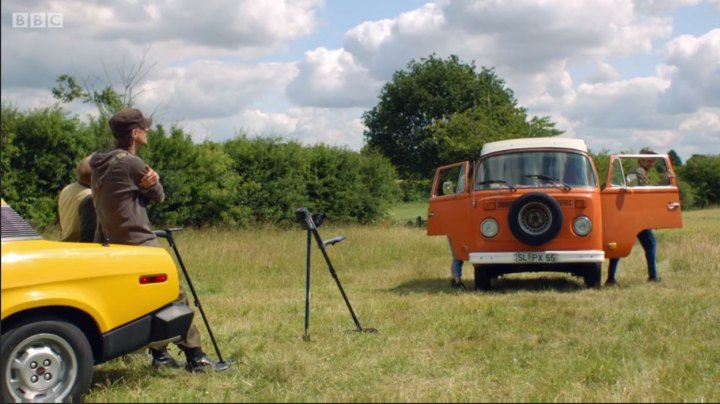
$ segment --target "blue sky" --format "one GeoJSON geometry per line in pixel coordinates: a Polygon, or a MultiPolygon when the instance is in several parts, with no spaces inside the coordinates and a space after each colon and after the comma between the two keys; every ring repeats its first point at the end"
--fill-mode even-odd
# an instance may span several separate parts
{"type": "MultiPolygon", "coordinates": [[[[647,145],[662,153],[674,148],[684,160],[695,154],[720,154],[720,0],[439,0],[435,1],[247,0],[211,0],[201,3],[189,0],[151,0],[140,2],[125,0],[11,0],[2,2],[2,99],[24,109],[54,103],[50,92],[56,77],[67,72],[92,83],[121,87],[117,67],[129,68],[143,60],[153,68],[139,85],[135,105],[153,115],[155,122],[183,127],[196,141],[229,139],[242,132],[252,136],[278,136],[308,144],[321,143],[358,150],[363,146],[362,113],[375,105],[382,86],[410,61],[434,53],[443,58],[455,53],[462,61],[493,68],[533,116],[549,116],[566,137],[584,138],[593,151],[635,151],[647,145]],[[12,28],[13,13],[62,13],[64,20],[63,28],[12,28]]],[[[87,105],[73,102],[65,107],[84,119],[95,111],[87,105]]]]}

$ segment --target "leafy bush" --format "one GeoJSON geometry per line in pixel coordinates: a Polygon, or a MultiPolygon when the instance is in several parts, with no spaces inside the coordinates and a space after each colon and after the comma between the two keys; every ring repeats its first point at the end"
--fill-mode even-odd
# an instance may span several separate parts
{"type": "Polygon", "coordinates": [[[8,104],[2,104],[2,168],[3,198],[34,225],[41,229],[57,221],[56,206],[55,202],[58,194],[65,185],[76,180],[76,164],[94,149],[94,135],[78,118],[67,118],[67,112],[57,106],[37,108],[27,113],[19,112],[8,104]]]}
{"type": "Polygon", "coordinates": [[[249,139],[242,135],[225,143],[224,148],[234,161],[234,169],[240,178],[238,197],[241,205],[249,207],[253,222],[286,223],[295,221],[295,210],[304,205],[314,212],[324,212],[339,221],[351,221],[368,222],[382,217],[392,203],[398,199],[398,190],[395,184],[396,174],[394,169],[385,158],[376,154],[361,155],[349,150],[321,145],[303,148],[298,142],[285,142],[279,138],[261,138],[249,139]]]}
{"type": "Polygon", "coordinates": [[[149,141],[150,147],[141,149],[141,154],[152,167],[160,174],[166,195],[166,201],[159,205],[151,205],[149,212],[151,223],[158,223],[200,226],[225,223],[232,225],[245,222],[243,210],[235,206],[237,189],[240,179],[233,170],[233,161],[220,145],[208,141],[197,145],[193,143],[191,137],[178,128],[172,128],[170,135],[166,135],[164,128],[159,125],[156,130],[151,131],[149,141]]]}
{"type": "Polygon", "coordinates": [[[720,155],[693,155],[680,170],[680,176],[685,180],[691,184],[696,191],[696,196],[695,200],[698,207],[703,207],[720,204],[720,155]]]}
{"type": "Polygon", "coordinates": [[[403,202],[414,202],[427,201],[430,195],[433,178],[427,178],[419,180],[406,179],[398,180],[398,184],[400,188],[403,202]]]}
{"type": "MultiPolygon", "coordinates": [[[[391,204],[399,199],[396,171],[386,158],[372,153],[362,154],[348,150],[321,145],[305,147],[296,142],[287,142],[278,137],[249,139],[243,135],[222,143],[208,141],[195,145],[191,136],[179,128],[172,128],[169,134],[163,126],[159,125],[149,131],[149,147],[139,149],[139,155],[160,174],[166,195],[165,203],[149,206],[149,217],[154,226],[246,225],[252,223],[293,223],[297,207],[306,206],[316,212],[324,212],[340,221],[369,222],[383,217],[391,204]]],[[[99,149],[108,150],[111,136],[103,119],[92,119],[87,125],[58,107],[39,108],[29,112],[20,112],[8,105],[2,104],[2,196],[40,229],[57,222],[56,197],[63,186],[74,181],[76,163],[90,153],[99,149]]]]}

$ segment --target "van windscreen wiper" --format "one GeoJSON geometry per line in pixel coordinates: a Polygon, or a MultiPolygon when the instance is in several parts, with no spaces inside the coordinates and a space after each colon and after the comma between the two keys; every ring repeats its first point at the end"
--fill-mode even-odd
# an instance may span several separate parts
{"type": "Polygon", "coordinates": [[[496,180],[492,179],[490,180],[486,180],[475,184],[479,186],[483,185],[487,185],[498,184],[503,185],[508,188],[512,191],[517,191],[516,187],[506,181],[502,180],[496,180]]]}
{"type": "Polygon", "coordinates": [[[525,175],[525,177],[532,178],[537,178],[541,180],[551,182],[562,186],[564,190],[568,190],[568,191],[572,189],[571,186],[566,183],[558,178],[552,177],[546,175],[540,174],[528,174],[530,175],[525,175]]]}

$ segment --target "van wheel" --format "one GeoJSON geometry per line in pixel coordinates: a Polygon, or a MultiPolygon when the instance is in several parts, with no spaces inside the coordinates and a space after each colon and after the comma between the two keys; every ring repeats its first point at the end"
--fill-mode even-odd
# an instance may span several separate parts
{"type": "Polygon", "coordinates": [[[531,192],[520,197],[511,205],[508,215],[508,224],[513,235],[520,241],[526,244],[535,246],[544,244],[554,239],[558,234],[561,229],[563,220],[562,213],[559,203],[553,198],[546,193],[536,192],[531,192]]]}
{"type": "Polygon", "coordinates": [[[9,330],[3,330],[1,345],[2,386],[2,397],[4,402],[26,402],[30,401],[51,402],[79,402],[90,387],[93,373],[93,357],[90,345],[84,334],[74,325],[64,321],[42,320],[22,324],[9,330]]]}
{"type": "Polygon", "coordinates": [[[601,284],[601,263],[592,263],[590,264],[585,264],[585,267],[583,271],[583,276],[585,285],[589,288],[599,288],[601,284]]]}
{"type": "Polygon", "coordinates": [[[492,277],[488,270],[485,266],[479,265],[474,265],[474,272],[475,288],[478,290],[491,290],[491,281],[492,277]]]}

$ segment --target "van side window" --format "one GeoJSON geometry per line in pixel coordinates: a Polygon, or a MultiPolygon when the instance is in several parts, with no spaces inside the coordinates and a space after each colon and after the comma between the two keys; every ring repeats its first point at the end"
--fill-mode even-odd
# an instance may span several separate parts
{"type": "Polygon", "coordinates": [[[439,171],[439,176],[438,189],[435,190],[434,195],[437,196],[446,196],[466,192],[465,176],[466,178],[465,164],[461,164],[445,168],[439,171]]]}
{"type": "Polygon", "coordinates": [[[612,171],[611,184],[612,187],[626,187],[626,180],[622,164],[621,159],[616,159],[613,163],[612,171]]]}

